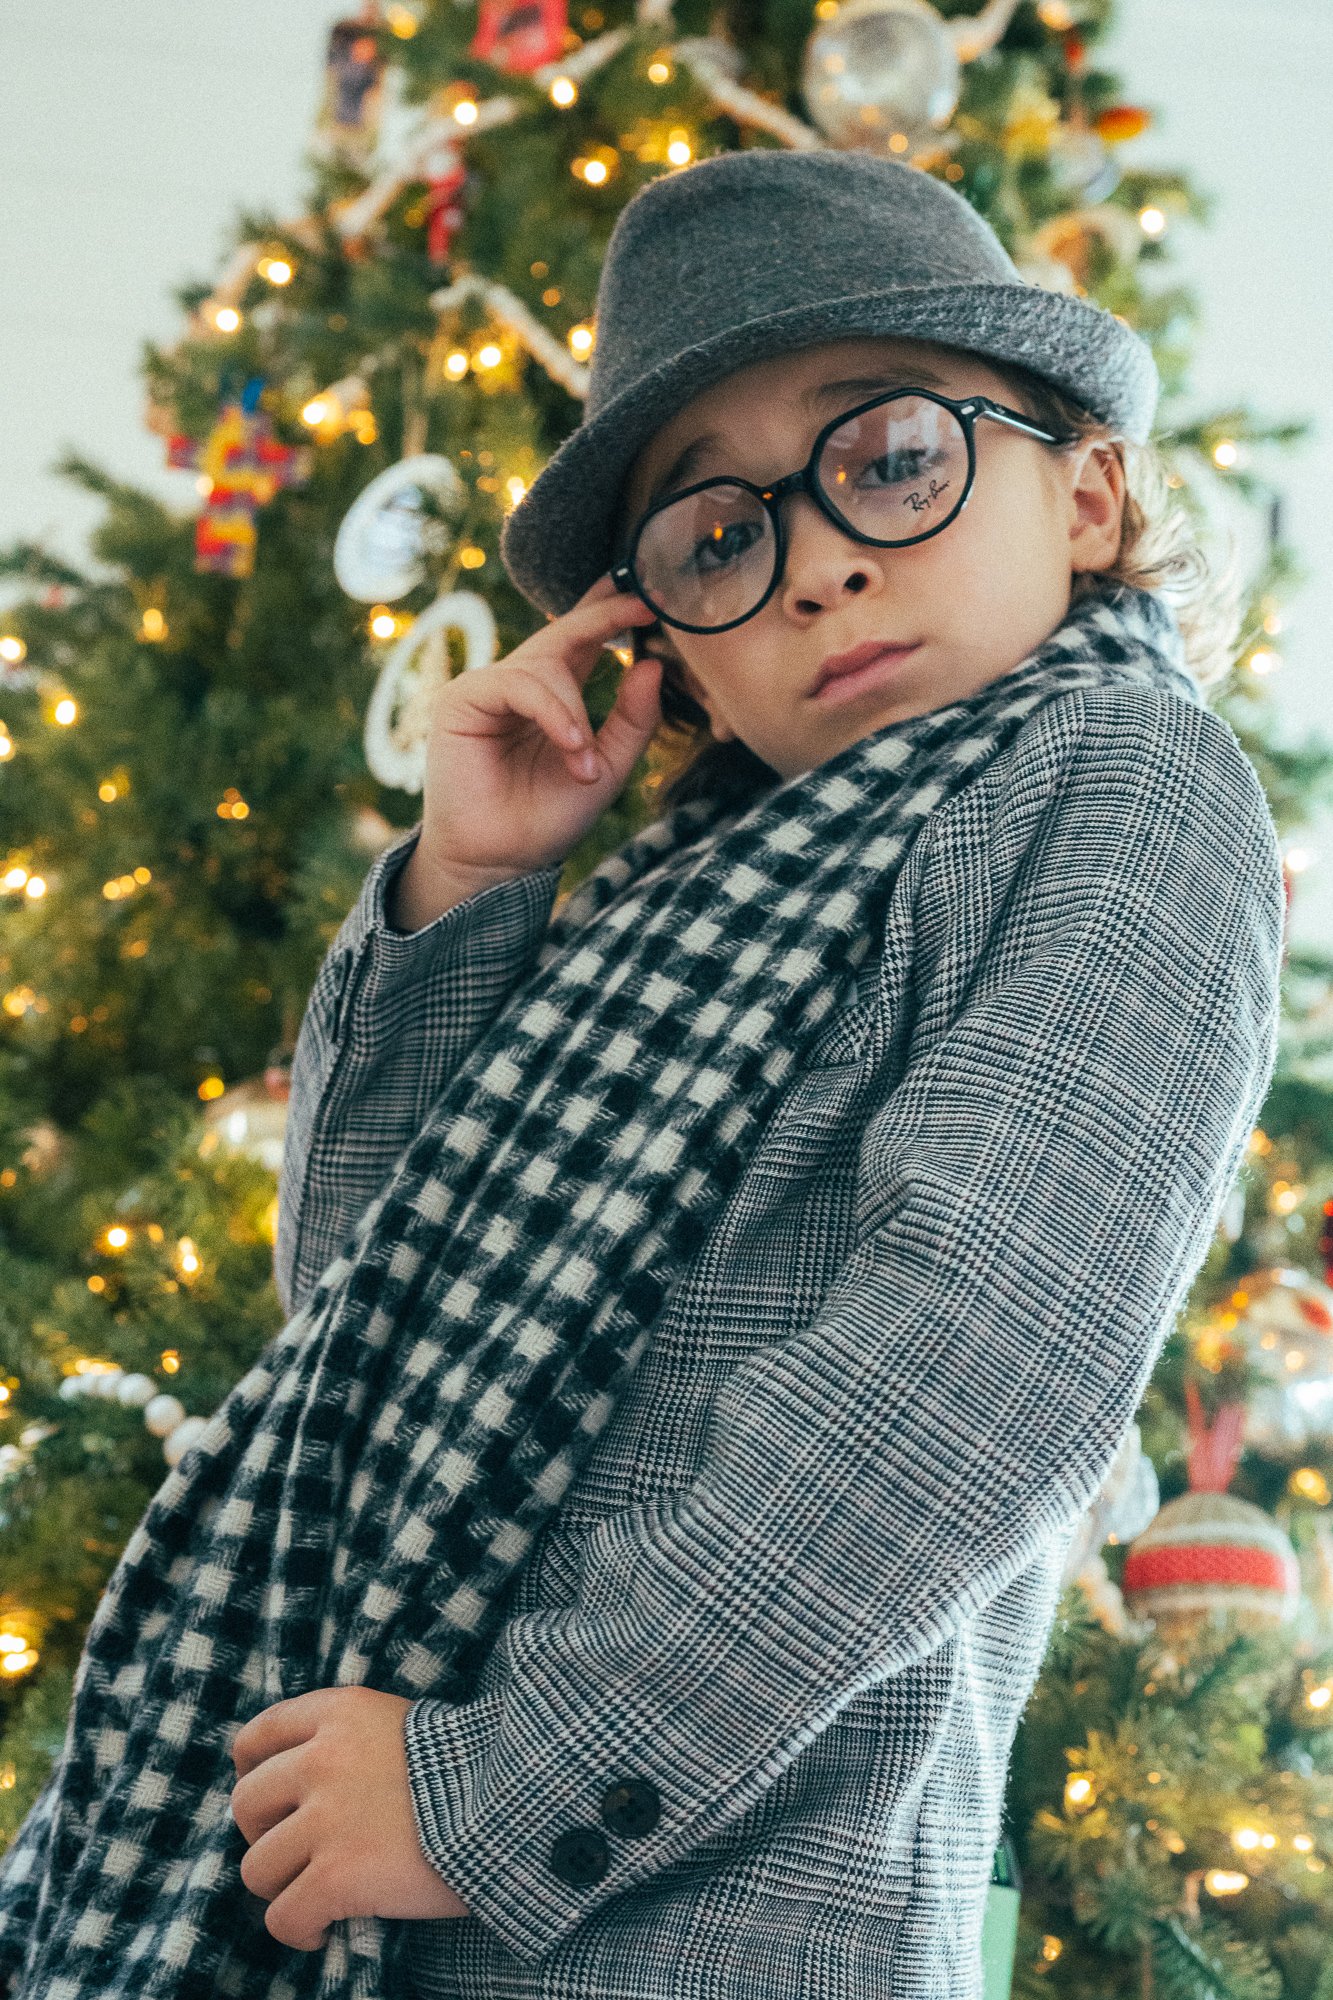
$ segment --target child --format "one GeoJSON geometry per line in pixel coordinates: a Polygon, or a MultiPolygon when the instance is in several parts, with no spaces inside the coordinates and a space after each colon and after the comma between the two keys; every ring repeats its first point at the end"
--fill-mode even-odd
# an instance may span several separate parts
{"type": "Polygon", "coordinates": [[[93,1995],[96,1955],[137,1935],[108,1857],[140,1869],[134,1918],[159,1991],[451,1996],[451,2000],[981,2000],[980,1929],[1014,1731],[1041,1664],[1070,1535],[1109,1469],[1215,1227],[1275,1063],[1283,898],[1275,831],[1253,768],[1199,693],[1218,661],[1144,580],[1190,567],[1127,474],[1156,401],[1148,350],[1109,313],[1026,285],[969,204],[924,173],[866,156],[750,150],[654,182],[624,209],[607,252],[587,413],[505,525],[505,565],[550,622],[492,668],[448,682],[436,700],[420,826],[378,858],[315,983],[295,1058],[276,1268],[289,1323],[152,1505],[90,1631],[66,1761],[19,1835],[20,1879],[67,1870],[16,2000],[93,1995]],[[664,722],[691,738],[663,811],[551,913],[563,863],[664,722]],[[168,1694],[211,1717],[241,1776],[228,1795],[208,1755],[162,1748],[168,1694]],[[605,643],[629,628],[643,648],[594,742],[580,692],[605,643]],[[183,1830],[175,1878],[134,1815],[152,1773],[183,1830]],[[237,1866],[264,1917],[238,1926],[237,1866]],[[84,1746],[130,1767],[95,1781],[84,1746]]]}

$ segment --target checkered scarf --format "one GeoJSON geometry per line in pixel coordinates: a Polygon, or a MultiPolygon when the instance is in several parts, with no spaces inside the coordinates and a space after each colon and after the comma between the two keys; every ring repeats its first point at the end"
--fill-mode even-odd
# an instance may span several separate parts
{"type": "Polygon", "coordinates": [[[407,1696],[466,1700],[502,1620],[505,1595],[541,1527],[575,1478],[635,1370],[674,1281],[696,1253],[783,1089],[879,936],[896,877],[927,815],[975,777],[1040,705],[1072,689],[1128,679],[1200,700],[1170,611],[1152,594],[1104,582],[1020,666],[966,698],[884,727],[747,803],[691,800],[649,825],[593,870],[550,924],[533,969],[460,1068],[310,1297],[239,1381],[152,1499],[101,1596],[81,1656],[62,1755],[0,1866],[0,1966],[14,2000],[389,2000],[405,1987],[401,1926],[370,1915],[333,1922],[321,1951],[298,1952],[274,1939],[238,1871],[247,1844],[230,1812],[232,1737],[272,1703],[316,1688],[361,1684],[407,1696]]]}

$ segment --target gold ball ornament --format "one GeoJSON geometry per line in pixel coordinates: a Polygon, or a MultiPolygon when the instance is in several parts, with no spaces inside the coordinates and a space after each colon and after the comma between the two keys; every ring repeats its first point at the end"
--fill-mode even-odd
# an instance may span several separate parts
{"type": "Polygon", "coordinates": [[[204,1133],[199,1146],[200,1157],[207,1158],[216,1151],[252,1158],[275,1175],[281,1170],[287,1112],[287,1075],[272,1064],[263,1077],[246,1080],[232,1087],[210,1103],[203,1115],[204,1133]]]}
{"type": "Polygon", "coordinates": [[[1093,281],[1093,262],[1099,249],[1106,249],[1117,261],[1132,262],[1143,238],[1136,218],[1109,204],[1074,210],[1051,218],[1030,235],[1017,262],[1023,275],[1052,289],[1074,292],[1081,287],[1085,292],[1093,281]],[[1053,263],[1060,271],[1054,282],[1048,284],[1040,270],[1053,263]]]}
{"type": "Polygon", "coordinates": [[[925,0],[845,0],[835,15],[815,27],[803,52],[801,91],[812,119],[836,147],[885,153],[903,150],[901,139],[918,145],[946,126],[956,109],[960,88],[960,64],[955,42],[943,20],[925,0]]]}

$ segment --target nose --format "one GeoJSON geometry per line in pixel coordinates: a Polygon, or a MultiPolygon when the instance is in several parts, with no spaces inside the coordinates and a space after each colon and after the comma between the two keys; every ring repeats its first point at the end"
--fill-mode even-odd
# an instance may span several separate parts
{"type": "Polygon", "coordinates": [[[845,595],[857,595],[882,587],[883,576],[876,560],[885,552],[857,541],[827,517],[811,494],[805,491],[787,495],[781,502],[786,544],[784,568],[778,591],[785,614],[804,618],[822,609],[835,607],[845,595]]]}

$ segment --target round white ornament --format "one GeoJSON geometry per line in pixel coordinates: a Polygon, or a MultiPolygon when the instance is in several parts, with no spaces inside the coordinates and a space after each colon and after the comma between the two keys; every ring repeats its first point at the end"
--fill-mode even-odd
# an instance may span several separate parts
{"type": "Polygon", "coordinates": [[[342,521],[335,540],[333,565],[338,584],[352,597],[365,602],[393,602],[425,580],[431,560],[443,554],[453,532],[434,510],[435,504],[449,517],[466,501],[463,484],[449,459],[437,454],[419,454],[386,469],[362,491],[342,521]]]}
{"type": "Polygon", "coordinates": [[[381,783],[412,793],[422,792],[431,709],[438,686],[449,677],[448,633],[457,630],[464,640],[464,671],[487,665],[495,659],[498,637],[494,617],[487,602],[475,592],[448,592],[429,606],[394,644],[385,661],[366,713],[364,740],[368,768],[381,783]]]}
{"type": "Polygon", "coordinates": [[[116,1399],[122,1406],[143,1408],[153,1397],[156,1392],[156,1386],[151,1377],[141,1373],[132,1373],[124,1376],[119,1382],[116,1393],[116,1399]]]}
{"type": "Polygon", "coordinates": [[[155,1435],[166,1439],[185,1418],[186,1414],[184,1407],[176,1397],[165,1393],[156,1396],[144,1407],[143,1417],[146,1427],[155,1435]]]}
{"type": "Polygon", "coordinates": [[[836,14],[815,28],[804,48],[801,89],[812,119],[837,147],[885,152],[894,133],[919,143],[945,127],[957,106],[960,89],[960,61],[950,29],[927,0],[844,0],[836,14]]]}
{"type": "Polygon", "coordinates": [[[191,1447],[206,1428],[209,1420],[201,1416],[184,1418],[164,1439],[163,1450],[166,1461],[173,1468],[191,1447]]]}

